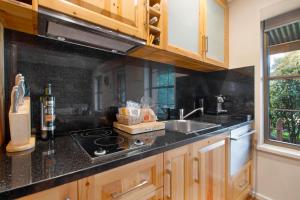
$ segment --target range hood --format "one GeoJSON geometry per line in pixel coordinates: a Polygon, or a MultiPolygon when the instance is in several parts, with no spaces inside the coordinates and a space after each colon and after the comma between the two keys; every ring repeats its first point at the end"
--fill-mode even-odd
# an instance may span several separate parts
{"type": "Polygon", "coordinates": [[[134,50],[144,45],[145,45],[145,41],[116,32],[75,18],[50,10],[40,7],[38,13],[38,35],[40,36],[75,44],[88,47],[125,55],[129,52],[134,50]]]}

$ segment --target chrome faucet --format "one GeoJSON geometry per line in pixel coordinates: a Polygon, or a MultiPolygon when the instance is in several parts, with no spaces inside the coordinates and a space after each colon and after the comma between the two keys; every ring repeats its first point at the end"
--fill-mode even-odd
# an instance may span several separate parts
{"type": "Polygon", "coordinates": [[[185,115],[184,114],[184,109],[179,109],[179,118],[180,120],[184,120],[184,119],[198,111],[201,111],[201,116],[205,115],[204,114],[204,101],[205,100],[201,99],[200,98],[201,106],[202,107],[196,108],[192,111],[189,113],[185,115]]]}

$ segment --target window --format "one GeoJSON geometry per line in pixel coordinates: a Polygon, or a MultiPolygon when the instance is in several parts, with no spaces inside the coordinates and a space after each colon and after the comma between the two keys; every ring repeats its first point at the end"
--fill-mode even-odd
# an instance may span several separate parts
{"type": "Polygon", "coordinates": [[[269,20],[264,22],[263,21],[264,35],[264,81],[265,129],[265,142],[277,145],[295,148],[300,148],[300,15],[299,20],[295,21],[295,17],[289,24],[285,21],[283,25],[278,26],[278,22],[280,21],[280,17],[285,20],[288,19],[281,16],[269,20]],[[274,23],[275,20],[277,24],[274,23]]]}
{"type": "Polygon", "coordinates": [[[155,104],[155,111],[157,114],[159,119],[160,118],[165,118],[167,112],[163,109],[165,108],[169,108],[174,109],[175,107],[175,77],[174,68],[170,67],[166,68],[168,69],[162,68],[163,69],[157,68],[152,68],[151,73],[152,71],[151,77],[152,75],[151,86],[151,94],[153,101],[155,104]]]}

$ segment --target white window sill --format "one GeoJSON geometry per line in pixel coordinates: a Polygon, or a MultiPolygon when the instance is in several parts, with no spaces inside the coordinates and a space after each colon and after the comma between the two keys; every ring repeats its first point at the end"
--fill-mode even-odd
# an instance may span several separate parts
{"type": "Polygon", "coordinates": [[[262,144],[257,146],[257,150],[267,152],[273,154],[280,155],[278,156],[283,156],[295,159],[299,159],[300,161],[300,151],[298,150],[291,149],[268,144],[262,144]]]}

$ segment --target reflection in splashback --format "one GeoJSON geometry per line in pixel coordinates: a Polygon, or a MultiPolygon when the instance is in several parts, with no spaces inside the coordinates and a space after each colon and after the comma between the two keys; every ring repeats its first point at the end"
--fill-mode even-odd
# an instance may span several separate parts
{"type": "MultiPolygon", "coordinates": [[[[200,98],[221,94],[228,97],[223,107],[229,110],[230,114],[253,114],[254,87],[253,72],[253,66],[236,70],[207,73],[197,72],[168,65],[125,56],[122,56],[60,42],[12,31],[5,30],[5,68],[6,94],[9,94],[16,73],[22,73],[25,77],[27,84],[30,88],[32,103],[32,127],[39,131],[40,111],[39,98],[43,93],[43,89],[48,82],[53,84],[53,94],[56,98],[57,131],[75,130],[103,126],[110,126],[115,118],[116,109],[125,104],[127,100],[140,101],[142,96],[149,96],[153,99],[154,109],[160,119],[166,119],[170,113],[177,117],[176,109],[183,108],[187,111],[191,111],[198,103],[200,98]]],[[[9,99],[6,97],[6,110],[9,105],[9,99]]]]}

